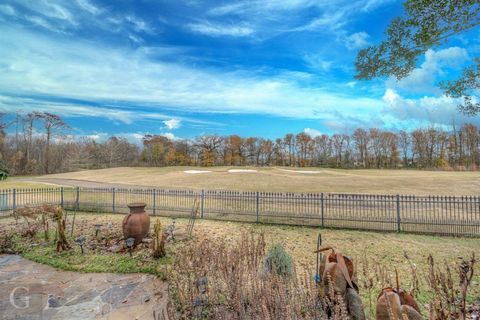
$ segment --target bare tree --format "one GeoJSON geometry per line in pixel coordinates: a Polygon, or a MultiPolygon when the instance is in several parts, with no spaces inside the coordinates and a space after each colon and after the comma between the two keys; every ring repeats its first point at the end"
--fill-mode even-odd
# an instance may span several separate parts
{"type": "Polygon", "coordinates": [[[46,137],[45,155],[44,168],[44,173],[46,174],[50,173],[51,149],[51,141],[55,134],[57,130],[64,129],[68,128],[68,125],[62,120],[60,116],[50,113],[44,112],[37,117],[42,120],[45,131],[46,137]]]}

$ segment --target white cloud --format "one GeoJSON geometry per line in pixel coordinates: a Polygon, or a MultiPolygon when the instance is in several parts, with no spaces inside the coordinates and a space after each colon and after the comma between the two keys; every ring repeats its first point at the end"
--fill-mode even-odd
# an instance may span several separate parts
{"type": "Polygon", "coordinates": [[[459,113],[457,109],[460,100],[451,98],[444,96],[435,97],[431,96],[427,96],[417,99],[410,99],[404,98],[397,92],[392,89],[387,89],[383,97],[383,101],[387,104],[383,112],[401,122],[408,122],[411,127],[434,125],[432,124],[448,127],[453,123],[463,123],[467,122],[480,123],[479,118],[469,118],[459,113]]]}
{"type": "MultiPolygon", "coordinates": [[[[48,111],[71,117],[106,117],[114,121],[127,124],[140,120],[168,121],[173,119],[193,123],[197,120],[175,116],[175,111],[192,112],[264,114],[294,118],[316,119],[331,127],[338,126],[338,122],[344,122],[346,128],[361,123],[382,123],[395,126],[401,121],[408,122],[412,119],[431,119],[445,123],[446,119],[456,115],[455,102],[444,107],[441,100],[436,104],[443,112],[429,107],[435,105],[433,98],[428,97],[412,102],[396,97],[397,91],[387,91],[384,99],[359,96],[358,90],[331,82],[323,87],[311,80],[308,74],[294,77],[290,72],[287,76],[281,73],[264,75],[247,70],[219,70],[212,68],[203,68],[163,61],[158,56],[151,58],[147,50],[118,50],[77,40],[73,41],[65,38],[55,39],[6,26],[0,40],[0,46],[3,50],[0,56],[0,93],[0,109],[11,112],[18,109],[48,111]],[[91,105],[51,101],[47,97],[56,97],[92,101],[91,105]],[[432,116],[423,113],[412,107],[412,103],[427,107],[432,116]],[[43,100],[23,97],[43,96],[43,100]],[[118,104],[121,108],[112,105],[112,101],[118,104]],[[134,106],[143,106],[137,111],[134,106]],[[171,110],[166,115],[162,110],[171,110]],[[441,112],[443,117],[434,117],[441,112]]],[[[442,61],[450,56],[446,51],[438,55],[442,61]]]]}
{"type": "Polygon", "coordinates": [[[109,136],[109,134],[105,133],[91,133],[93,134],[83,135],[78,135],[77,138],[83,138],[83,137],[87,139],[93,140],[97,142],[99,142],[107,140],[109,136]]]}
{"type": "Polygon", "coordinates": [[[168,129],[171,130],[179,128],[181,125],[181,121],[178,119],[171,119],[163,121],[163,122],[168,129]]]}
{"type": "MultiPolygon", "coordinates": [[[[16,96],[29,95],[55,96],[96,102],[100,105],[107,101],[120,101],[131,104],[148,105],[153,114],[158,106],[191,112],[231,112],[258,113],[300,118],[333,118],[335,111],[342,107],[344,114],[370,114],[382,107],[382,102],[376,99],[360,98],[352,95],[331,92],[331,87],[323,89],[317,85],[305,86],[302,79],[297,78],[269,75],[264,77],[252,72],[239,70],[228,71],[211,69],[202,69],[169,62],[163,62],[159,59],[150,60],[149,56],[142,50],[115,50],[97,45],[64,39],[58,40],[17,30],[8,30],[0,40],[0,47],[5,48],[0,56],[0,65],[2,69],[0,80],[0,91],[6,93],[15,93],[16,96]]],[[[135,111],[117,110],[108,110],[108,116],[126,122],[138,117],[135,111]]],[[[82,106],[72,106],[70,111],[87,113],[82,106]]],[[[105,111],[98,107],[100,116],[105,111]]]]}
{"type": "Polygon", "coordinates": [[[368,40],[370,36],[365,32],[357,32],[345,37],[345,46],[350,50],[356,50],[360,48],[362,48],[368,45],[368,40]]]}
{"type": "Polygon", "coordinates": [[[310,128],[306,128],[302,131],[306,134],[313,138],[318,137],[316,136],[321,136],[322,134],[319,130],[310,128]]]}
{"type": "Polygon", "coordinates": [[[194,23],[185,25],[187,28],[194,32],[203,34],[211,36],[224,36],[243,37],[252,35],[255,31],[253,29],[247,26],[223,25],[217,24],[213,24],[206,22],[202,23],[194,23]]]}
{"type": "Polygon", "coordinates": [[[160,136],[163,136],[171,140],[177,140],[181,138],[176,137],[173,133],[169,132],[164,132],[166,133],[161,133],[160,136]]]}
{"type": "Polygon", "coordinates": [[[409,76],[398,81],[394,78],[390,78],[387,82],[387,87],[395,89],[401,89],[406,91],[415,93],[428,92],[439,92],[439,89],[435,87],[435,82],[440,78],[446,74],[446,70],[451,69],[457,69],[470,58],[465,48],[451,47],[450,48],[442,49],[437,51],[430,49],[425,53],[424,62],[417,68],[412,71],[409,76]]]}

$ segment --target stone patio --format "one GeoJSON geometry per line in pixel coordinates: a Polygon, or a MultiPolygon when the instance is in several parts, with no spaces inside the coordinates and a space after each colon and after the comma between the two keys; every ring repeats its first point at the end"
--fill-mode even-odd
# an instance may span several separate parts
{"type": "Polygon", "coordinates": [[[63,271],[59,271],[51,267],[26,260],[16,255],[0,255],[0,319],[12,319],[103,319],[153,319],[153,314],[157,314],[157,319],[163,319],[162,315],[165,311],[165,319],[167,319],[165,310],[168,299],[168,291],[167,284],[153,275],[139,274],[92,274],[63,271]]]}

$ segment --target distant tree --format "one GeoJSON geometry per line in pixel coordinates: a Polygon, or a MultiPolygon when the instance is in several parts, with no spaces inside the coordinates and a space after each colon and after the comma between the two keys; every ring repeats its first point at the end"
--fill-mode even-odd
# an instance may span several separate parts
{"type": "Polygon", "coordinates": [[[1,113],[0,114],[0,161],[2,161],[4,157],[5,151],[4,152],[5,144],[5,140],[6,134],[5,130],[7,127],[8,126],[5,120],[4,119],[6,115],[7,114],[1,113]]]}
{"type": "Polygon", "coordinates": [[[151,165],[156,166],[166,166],[166,156],[171,148],[173,148],[173,142],[168,138],[164,136],[156,135],[145,135],[143,139],[143,144],[144,148],[142,156],[145,161],[151,165]]]}
{"type": "Polygon", "coordinates": [[[353,138],[359,157],[359,161],[363,168],[367,167],[368,152],[369,140],[369,135],[367,131],[363,129],[359,128],[353,133],[353,138]]]}
{"type": "Polygon", "coordinates": [[[311,136],[305,133],[301,132],[295,136],[296,146],[298,160],[298,164],[300,167],[304,167],[309,165],[309,156],[312,152],[314,147],[314,142],[311,137],[311,136]]]}
{"type": "Polygon", "coordinates": [[[5,163],[5,148],[6,150],[5,142],[6,134],[5,130],[8,126],[4,119],[5,118],[5,114],[4,113],[0,113],[0,180],[6,180],[9,174],[9,172],[5,163]]]}
{"type": "Polygon", "coordinates": [[[324,134],[322,134],[322,135],[315,137],[314,141],[315,143],[314,151],[317,165],[323,165],[323,166],[328,164],[329,158],[331,156],[332,144],[330,139],[328,135],[324,134]]]}
{"type": "Polygon", "coordinates": [[[406,167],[409,165],[408,160],[409,151],[410,145],[411,139],[410,141],[410,136],[406,131],[402,130],[398,133],[398,138],[400,149],[402,150],[403,166],[406,167]]]}
{"type": "Polygon", "coordinates": [[[201,164],[204,166],[214,166],[217,158],[217,153],[223,141],[222,137],[215,135],[207,135],[205,136],[197,137],[196,144],[199,148],[201,156],[201,164]]]}
{"type": "Polygon", "coordinates": [[[260,139],[259,144],[259,156],[257,161],[258,165],[266,166],[271,165],[272,165],[272,155],[274,151],[274,146],[273,142],[269,139],[260,139]]]}
{"type": "Polygon", "coordinates": [[[288,166],[294,166],[295,162],[295,152],[294,154],[295,146],[295,139],[294,135],[289,133],[290,134],[286,134],[283,140],[283,145],[287,148],[288,156],[288,166]]]}
{"type": "Polygon", "coordinates": [[[334,134],[331,139],[332,139],[332,143],[335,159],[335,165],[336,167],[340,167],[342,166],[343,154],[344,149],[346,145],[345,143],[346,141],[346,135],[344,134],[334,134]]]}
{"type": "Polygon", "coordinates": [[[62,120],[60,116],[51,113],[45,112],[37,116],[37,118],[42,120],[45,131],[46,137],[45,156],[44,169],[44,173],[46,174],[50,173],[51,149],[51,141],[55,134],[56,130],[68,128],[68,125],[62,120]]]}
{"type": "MultiPolygon", "coordinates": [[[[368,80],[379,77],[394,76],[398,79],[402,79],[410,74],[416,66],[419,57],[429,49],[444,44],[452,37],[477,27],[480,23],[480,4],[478,0],[406,0],[404,4],[405,14],[401,17],[394,18],[386,31],[386,39],[376,46],[370,46],[359,51],[355,62],[357,71],[356,78],[362,80],[368,80]]],[[[480,59],[476,58],[474,65],[468,66],[457,80],[440,83],[441,87],[448,96],[464,99],[459,106],[459,111],[469,115],[474,115],[480,113],[480,103],[471,97],[475,90],[480,89],[480,59]]]]}

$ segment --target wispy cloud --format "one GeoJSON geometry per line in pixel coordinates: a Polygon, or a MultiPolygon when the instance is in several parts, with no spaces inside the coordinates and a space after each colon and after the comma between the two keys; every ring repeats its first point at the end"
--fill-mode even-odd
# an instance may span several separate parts
{"type": "Polygon", "coordinates": [[[51,95],[97,102],[101,104],[110,100],[149,105],[153,111],[156,105],[174,109],[195,112],[234,112],[270,114],[289,117],[319,118],[328,117],[331,112],[340,106],[348,112],[358,112],[359,108],[373,108],[379,105],[379,101],[334,93],[313,87],[305,87],[290,77],[274,76],[262,77],[250,72],[226,72],[222,70],[192,68],[179,64],[165,63],[159,60],[151,61],[143,51],[125,50],[114,50],[77,41],[59,40],[44,37],[17,30],[10,30],[5,37],[0,39],[0,46],[7,48],[0,57],[0,65],[4,66],[0,80],[0,90],[6,93],[45,95],[51,95]],[[50,48],[57,48],[53,52],[50,48]]]}
{"type": "Polygon", "coordinates": [[[179,129],[181,122],[212,127],[222,126],[222,124],[217,122],[211,121],[199,120],[192,117],[177,117],[173,120],[171,114],[163,114],[156,110],[153,112],[149,111],[129,110],[124,107],[116,106],[106,107],[90,104],[82,104],[69,101],[65,102],[57,102],[58,98],[46,97],[28,97],[4,95],[0,94],[0,112],[8,113],[14,111],[29,112],[33,111],[48,112],[52,112],[65,117],[76,118],[97,118],[108,119],[114,122],[128,125],[140,121],[158,121],[163,123],[167,122],[172,126],[179,129]]]}
{"type": "Polygon", "coordinates": [[[150,33],[154,33],[154,29],[147,22],[140,18],[132,15],[129,15],[125,17],[125,21],[126,21],[132,25],[135,31],[140,32],[150,33]]]}
{"type": "Polygon", "coordinates": [[[279,33],[288,32],[312,31],[319,32],[326,32],[339,31],[353,19],[357,16],[359,11],[367,12],[396,0],[361,0],[352,2],[347,0],[331,1],[322,0],[318,1],[306,0],[255,0],[253,1],[241,0],[234,3],[226,4],[211,8],[207,11],[207,15],[215,17],[226,16],[239,19],[244,22],[248,22],[253,28],[261,33],[269,33],[273,36],[279,33]]]}
{"type": "Polygon", "coordinates": [[[247,26],[224,25],[218,24],[214,24],[207,22],[200,23],[195,23],[187,24],[186,27],[190,30],[194,32],[203,34],[211,36],[222,36],[243,37],[248,36],[254,33],[253,29],[247,26]]]}
{"type": "Polygon", "coordinates": [[[140,37],[134,33],[142,33],[155,34],[156,30],[152,25],[143,19],[127,12],[121,15],[117,15],[109,10],[105,10],[88,0],[63,1],[59,0],[39,1],[18,0],[14,1],[10,0],[6,0],[7,4],[0,4],[0,18],[4,17],[8,17],[15,22],[26,22],[35,26],[39,26],[56,33],[72,34],[80,31],[85,28],[98,28],[105,31],[117,33],[120,36],[128,37],[132,35],[130,38],[135,37],[140,37]]]}
{"type": "Polygon", "coordinates": [[[96,15],[100,14],[102,11],[102,10],[94,5],[88,0],[76,0],[76,1],[80,7],[91,14],[96,15]]]}
{"type": "MultiPolygon", "coordinates": [[[[95,102],[88,106],[69,103],[48,103],[32,98],[28,102],[13,98],[0,100],[4,108],[21,108],[29,107],[54,111],[73,116],[98,116],[129,124],[138,119],[148,119],[166,121],[182,118],[158,112],[168,110],[173,112],[262,114],[301,119],[318,119],[327,125],[335,123],[340,119],[345,123],[371,123],[377,117],[385,118],[385,123],[395,123],[384,111],[388,101],[377,98],[362,97],[352,88],[331,83],[324,88],[308,78],[277,75],[264,76],[245,70],[227,71],[208,68],[202,69],[150,58],[143,50],[114,50],[77,41],[59,40],[44,37],[17,30],[10,30],[0,41],[0,46],[6,49],[0,57],[2,76],[0,80],[0,91],[6,96],[54,96],[95,102]],[[109,101],[116,101],[128,106],[143,105],[145,111],[101,107],[107,105],[109,101]]],[[[398,110],[402,104],[397,104],[394,114],[401,115],[398,110]]],[[[167,122],[171,128],[175,128],[175,122],[167,122]]],[[[449,108],[449,113],[455,113],[454,109],[449,108]]]]}
{"type": "Polygon", "coordinates": [[[5,14],[3,15],[14,16],[16,15],[16,11],[12,6],[4,4],[0,4],[0,13],[5,14]]]}
{"type": "MultiPolygon", "coordinates": [[[[427,116],[413,112],[413,106],[433,105],[441,107],[446,100],[413,99],[409,100],[400,96],[410,88],[419,88],[420,84],[431,83],[458,62],[468,58],[465,50],[460,48],[428,52],[424,62],[410,76],[398,83],[392,81],[363,84],[352,81],[352,58],[355,50],[377,39],[368,27],[355,29],[353,23],[361,13],[370,12],[391,0],[328,1],[324,0],[241,0],[223,6],[217,2],[178,4],[195,8],[180,17],[169,17],[171,30],[162,29],[164,25],[145,12],[126,9],[122,12],[103,7],[90,0],[60,1],[39,1],[30,7],[28,0],[6,1],[0,8],[1,29],[0,46],[0,110],[47,110],[71,117],[91,117],[106,118],[115,123],[133,125],[140,121],[150,121],[155,128],[170,134],[182,124],[180,135],[192,124],[209,126],[195,118],[220,117],[227,119],[234,114],[316,120],[325,128],[347,130],[353,126],[377,124],[388,126],[405,125],[409,117],[426,121],[427,116]],[[386,86],[399,96],[391,101],[382,96],[386,86]],[[167,40],[151,36],[165,30],[167,40]]],[[[448,114],[456,114],[455,108],[448,105],[442,118],[433,118],[444,122],[448,114]]],[[[307,124],[300,126],[316,133],[307,124]]]]}

